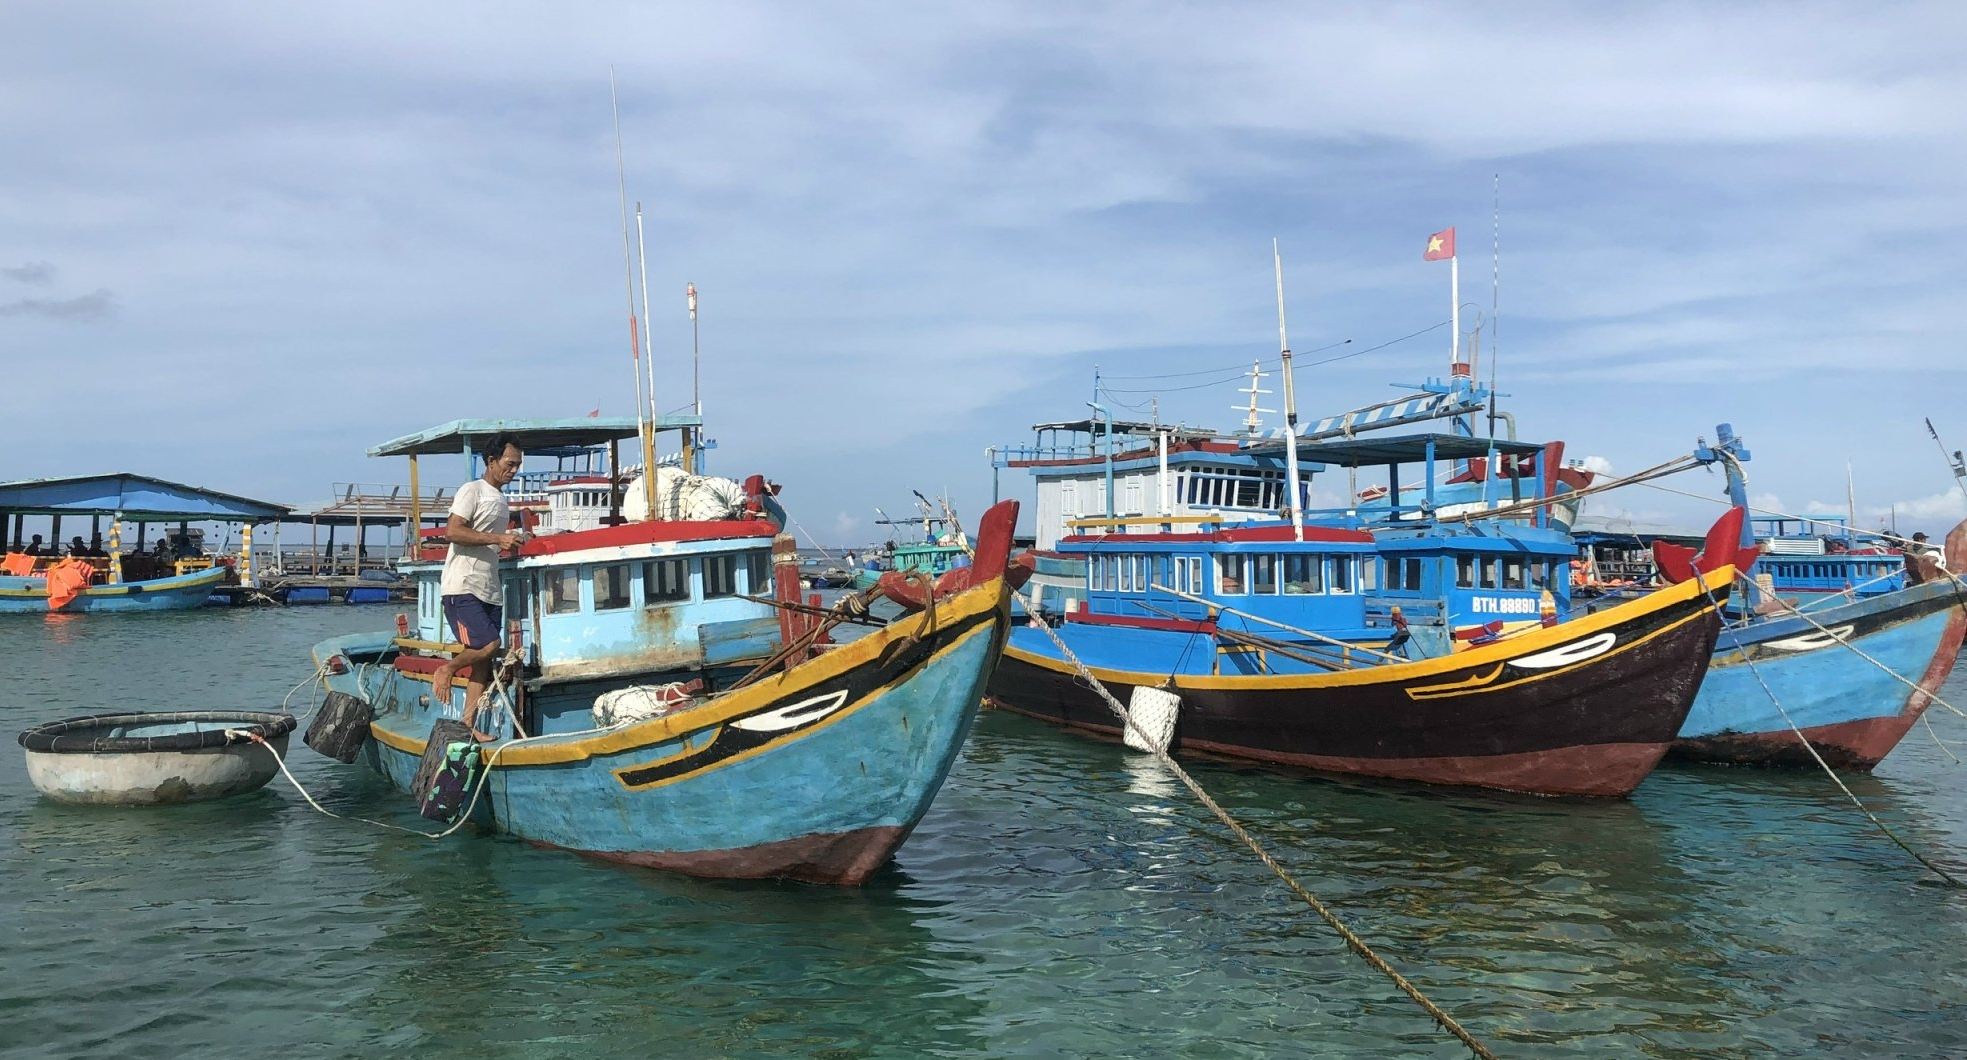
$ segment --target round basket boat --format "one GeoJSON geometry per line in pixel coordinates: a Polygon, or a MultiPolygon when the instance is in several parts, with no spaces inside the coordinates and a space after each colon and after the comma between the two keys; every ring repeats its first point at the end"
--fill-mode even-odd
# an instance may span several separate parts
{"type": "Polygon", "coordinates": [[[289,714],[240,711],[191,711],[177,712],[102,714],[59,721],[28,729],[20,735],[31,783],[46,796],[67,803],[138,805],[205,801],[250,791],[263,787],[279,769],[276,753],[283,757],[297,718],[289,714]],[[273,748],[273,752],[241,734],[255,733],[273,748]]]}

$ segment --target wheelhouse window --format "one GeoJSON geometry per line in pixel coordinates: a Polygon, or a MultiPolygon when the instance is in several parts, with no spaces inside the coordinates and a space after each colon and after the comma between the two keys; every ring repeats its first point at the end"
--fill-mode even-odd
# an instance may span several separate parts
{"type": "Polygon", "coordinates": [[[1319,554],[1291,554],[1283,557],[1283,592],[1288,595],[1320,594],[1324,592],[1323,580],[1324,556],[1319,554]]]}
{"type": "Polygon", "coordinates": [[[598,611],[627,608],[631,605],[630,576],[630,567],[625,564],[597,566],[593,573],[594,609],[598,611]]]}
{"type": "Polygon", "coordinates": [[[1362,557],[1359,561],[1359,591],[1370,593],[1376,591],[1378,586],[1379,565],[1370,557],[1362,557]]]}
{"type": "Polygon", "coordinates": [[[1482,557],[1478,562],[1479,588],[1492,589],[1497,588],[1497,560],[1493,557],[1482,557]]]}
{"type": "Polygon", "coordinates": [[[1349,593],[1353,592],[1355,558],[1348,555],[1336,555],[1331,557],[1330,580],[1331,593],[1349,593]]]}
{"type": "Polygon", "coordinates": [[[1245,594],[1244,567],[1244,557],[1239,555],[1221,555],[1216,558],[1217,593],[1224,595],[1241,595],[1245,594]]]}
{"type": "Polygon", "coordinates": [[[568,568],[544,572],[543,576],[546,592],[546,613],[553,614],[576,612],[580,609],[579,586],[579,572],[577,568],[568,568]]]}
{"type": "Polygon", "coordinates": [[[1475,571],[1476,567],[1475,557],[1467,555],[1456,555],[1456,583],[1458,587],[1469,588],[1475,587],[1476,581],[1475,571]]]}
{"type": "Polygon", "coordinates": [[[1526,587],[1525,562],[1519,557],[1504,557],[1502,561],[1502,587],[1506,589],[1522,589],[1526,587]]]}
{"type": "Polygon", "coordinates": [[[1136,557],[1129,555],[1115,557],[1119,568],[1118,581],[1118,592],[1136,592],[1136,581],[1135,576],[1136,570],[1134,561],[1136,557]]]}
{"type": "Polygon", "coordinates": [[[733,554],[704,556],[703,565],[705,599],[734,596],[737,592],[736,580],[738,557],[733,554]]]}
{"type": "Polygon", "coordinates": [[[1206,591],[1203,582],[1201,557],[1187,556],[1172,557],[1172,585],[1177,591],[1200,595],[1206,591]]]}
{"type": "Polygon", "coordinates": [[[690,596],[689,569],[687,559],[667,559],[647,562],[642,566],[646,605],[653,606],[687,600],[690,596]]]}
{"type": "Polygon", "coordinates": [[[769,550],[759,550],[746,553],[747,586],[746,591],[752,595],[763,595],[772,589],[771,573],[771,554],[769,550]]]}
{"type": "Polygon", "coordinates": [[[1271,554],[1261,554],[1250,557],[1252,593],[1274,596],[1277,592],[1277,575],[1278,557],[1271,554]]]}

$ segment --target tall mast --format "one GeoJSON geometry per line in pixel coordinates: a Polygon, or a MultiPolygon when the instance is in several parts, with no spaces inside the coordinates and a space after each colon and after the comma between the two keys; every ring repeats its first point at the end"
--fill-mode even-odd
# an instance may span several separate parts
{"type": "Polygon", "coordinates": [[[1299,493],[1299,467],[1296,430],[1297,421],[1291,353],[1288,343],[1280,250],[1278,240],[1273,238],[1273,255],[1278,314],[1281,365],[1285,406],[1286,480],[1285,497],[1296,541],[1303,541],[1303,516],[1299,493]]]}
{"type": "Polygon", "coordinates": [[[690,430],[684,455],[686,472],[696,472],[696,450],[700,441],[702,409],[700,394],[700,348],[698,326],[697,293],[693,282],[686,282],[686,299],[692,330],[693,392],[693,411],[699,422],[690,430]]]}
{"type": "Polygon", "coordinates": [[[635,383],[638,432],[642,440],[646,518],[653,521],[656,515],[653,427],[646,419],[647,404],[643,394],[641,364],[641,344],[635,307],[633,261],[629,235],[629,224],[618,100],[613,66],[610,70],[611,104],[613,109],[618,169],[618,188],[620,196],[624,250],[625,285],[631,337],[632,371],[635,383]]]}
{"type": "Polygon", "coordinates": [[[640,279],[642,317],[645,323],[643,330],[643,348],[645,369],[648,379],[647,402],[649,409],[650,431],[652,443],[658,429],[659,415],[657,409],[653,364],[652,329],[646,323],[651,319],[649,306],[644,225],[641,204],[638,200],[635,207],[636,240],[640,279]]]}

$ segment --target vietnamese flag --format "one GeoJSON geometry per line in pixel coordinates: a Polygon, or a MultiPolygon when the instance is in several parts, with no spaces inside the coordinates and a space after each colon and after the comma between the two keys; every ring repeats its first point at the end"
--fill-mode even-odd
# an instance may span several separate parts
{"type": "Polygon", "coordinates": [[[1429,237],[1423,260],[1428,261],[1444,260],[1455,258],[1455,228],[1451,227],[1433,234],[1429,237]]]}

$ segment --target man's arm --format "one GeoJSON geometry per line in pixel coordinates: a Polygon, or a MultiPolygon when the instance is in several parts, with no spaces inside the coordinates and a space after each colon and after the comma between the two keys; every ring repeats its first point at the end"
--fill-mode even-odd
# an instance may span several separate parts
{"type": "Polygon", "coordinates": [[[480,532],[470,527],[462,516],[454,513],[448,517],[446,536],[450,542],[467,546],[484,545],[495,545],[502,549],[513,548],[521,543],[521,535],[509,532],[503,533],[480,532]]]}

